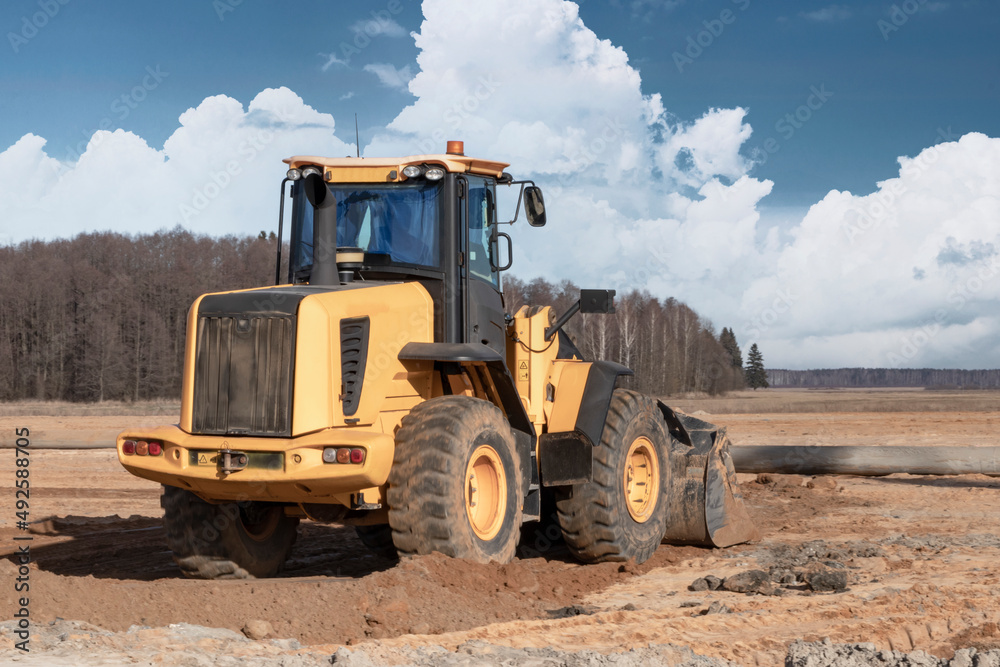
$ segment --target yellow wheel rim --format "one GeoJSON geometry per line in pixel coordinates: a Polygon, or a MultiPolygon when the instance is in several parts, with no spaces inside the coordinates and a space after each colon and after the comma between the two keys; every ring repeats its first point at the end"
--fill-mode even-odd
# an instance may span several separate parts
{"type": "Polygon", "coordinates": [[[627,507],[630,515],[636,522],[643,523],[651,517],[656,507],[659,494],[659,463],[653,443],[647,437],[641,436],[632,443],[628,450],[623,480],[627,507]]]}
{"type": "Polygon", "coordinates": [[[263,518],[259,517],[254,522],[250,517],[246,515],[242,509],[239,510],[239,520],[242,525],[247,536],[253,540],[259,542],[264,542],[270,539],[276,531],[283,513],[283,510],[279,508],[272,508],[267,510],[263,518]]]}
{"type": "Polygon", "coordinates": [[[465,476],[465,499],[467,514],[470,523],[476,535],[483,540],[490,540],[498,534],[502,525],[506,509],[507,500],[506,491],[506,475],[498,453],[490,445],[480,445],[474,451],[469,461],[465,476]]]}

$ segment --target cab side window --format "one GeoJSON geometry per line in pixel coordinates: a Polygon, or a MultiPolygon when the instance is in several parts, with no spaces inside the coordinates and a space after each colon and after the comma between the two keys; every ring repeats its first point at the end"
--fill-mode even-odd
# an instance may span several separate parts
{"type": "Polygon", "coordinates": [[[495,196],[492,183],[482,178],[469,176],[468,180],[469,186],[468,216],[469,252],[468,264],[470,275],[492,284],[499,289],[499,276],[493,267],[497,262],[493,261],[495,247],[493,218],[495,196]]]}

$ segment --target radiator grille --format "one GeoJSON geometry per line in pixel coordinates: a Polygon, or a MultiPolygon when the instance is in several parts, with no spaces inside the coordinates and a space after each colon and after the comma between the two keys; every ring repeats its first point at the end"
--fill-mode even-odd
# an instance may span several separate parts
{"type": "Polygon", "coordinates": [[[193,431],[198,434],[227,435],[291,436],[292,371],[294,354],[295,316],[263,316],[257,315],[209,316],[201,315],[198,321],[193,416],[193,431]]]}
{"type": "Polygon", "coordinates": [[[341,365],[343,389],[342,394],[344,416],[354,415],[359,407],[364,377],[369,336],[370,321],[368,317],[343,319],[340,323],[341,343],[341,365]]]}

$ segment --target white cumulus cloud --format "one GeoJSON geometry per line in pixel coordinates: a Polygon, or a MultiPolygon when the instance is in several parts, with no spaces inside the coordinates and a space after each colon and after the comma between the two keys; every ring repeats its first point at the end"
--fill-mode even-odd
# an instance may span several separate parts
{"type": "Polygon", "coordinates": [[[379,80],[382,85],[391,88],[401,90],[406,90],[409,83],[413,77],[409,65],[399,68],[387,63],[371,63],[364,66],[362,70],[374,74],[379,80]]]}
{"type": "Polygon", "coordinates": [[[356,34],[365,34],[371,37],[382,36],[393,38],[401,38],[407,36],[408,32],[400,24],[390,17],[386,16],[357,21],[349,28],[356,34]]]}
{"type": "MultiPolygon", "coordinates": [[[[658,297],[679,297],[720,327],[733,327],[742,346],[758,341],[769,367],[894,366],[999,367],[1000,356],[1000,139],[973,133],[900,159],[899,171],[866,194],[832,191],[782,232],[761,222],[759,207],[773,183],[753,177],[746,144],[752,133],[743,108],[705,110],[699,117],[682,119],[669,113],[658,93],[643,93],[640,76],[624,51],[582,24],[576,4],[562,0],[511,0],[505,3],[478,3],[475,11],[456,13],[446,0],[424,0],[416,63],[399,68],[382,62],[366,66],[384,85],[409,91],[415,98],[363,150],[369,157],[443,152],[446,139],[464,140],[466,154],[510,162],[513,176],[531,178],[544,188],[549,224],[543,230],[514,225],[514,273],[523,278],[571,279],[584,287],[645,288],[658,297]]],[[[283,158],[297,154],[354,155],[355,147],[336,138],[334,117],[309,107],[292,90],[265,89],[247,105],[226,96],[211,97],[181,115],[178,127],[160,149],[125,131],[95,133],[78,161],[64,164],[45,153],[45,139],[29,133],[0,154],[0,242],[62,237],[89,230],[146,232],[179,224],[196,232],[251,234],[273,227],[283,158]]]]}
{"type": "Polygon", "coordinates": [[[938,366],[995,367],[1000,363],[997,341],[1000,314],[1000,140],[975,133],[925,149],[914,158],[900,158],[899,176],[881,182],[876,192],[861,196],[834,190],[811,208],[774,261],[772,272],[751,284],[744,294],[741,309],[744,335],[781,354],[792,365],[815,365],[820,359],[832,367],[863,365],[882,367],[938,366]]]}
{"type": "Polygon", "coordinates": [[[286,169],[280,160],[294,154],[353,155],[355,148],[334,137],[334,118],[305,105],[301,98],[286,88],[261,91],[245,109],[239,101],[225,96],[210,97],[180,116],[180,126],[158,150],[137,135],[120,130],[95,132],[78,161],[64,164],[45,154],[45,139],[29,134],[0,154],[0,240],[15,242],[31,238],[47,239],[72,236],[83,231],[110,230],[127,233],[148,232],[179,225],[196,232],[211,234],[251,234],[274,227],[274,221],[260,212],[275,209],[278,181],[286,169]]]}

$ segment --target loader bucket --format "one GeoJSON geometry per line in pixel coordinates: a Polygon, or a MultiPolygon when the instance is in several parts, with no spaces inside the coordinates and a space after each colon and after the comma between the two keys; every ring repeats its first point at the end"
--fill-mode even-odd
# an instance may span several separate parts
{"type": "Polygon", "coordinates": [[[662,403],[658,403],[672,435],[670,458],[671,470],[667,524],[664,542],[724,547],[760,539],[739,492],[725,429],[690,416],[675,412],[662,403]]]}

